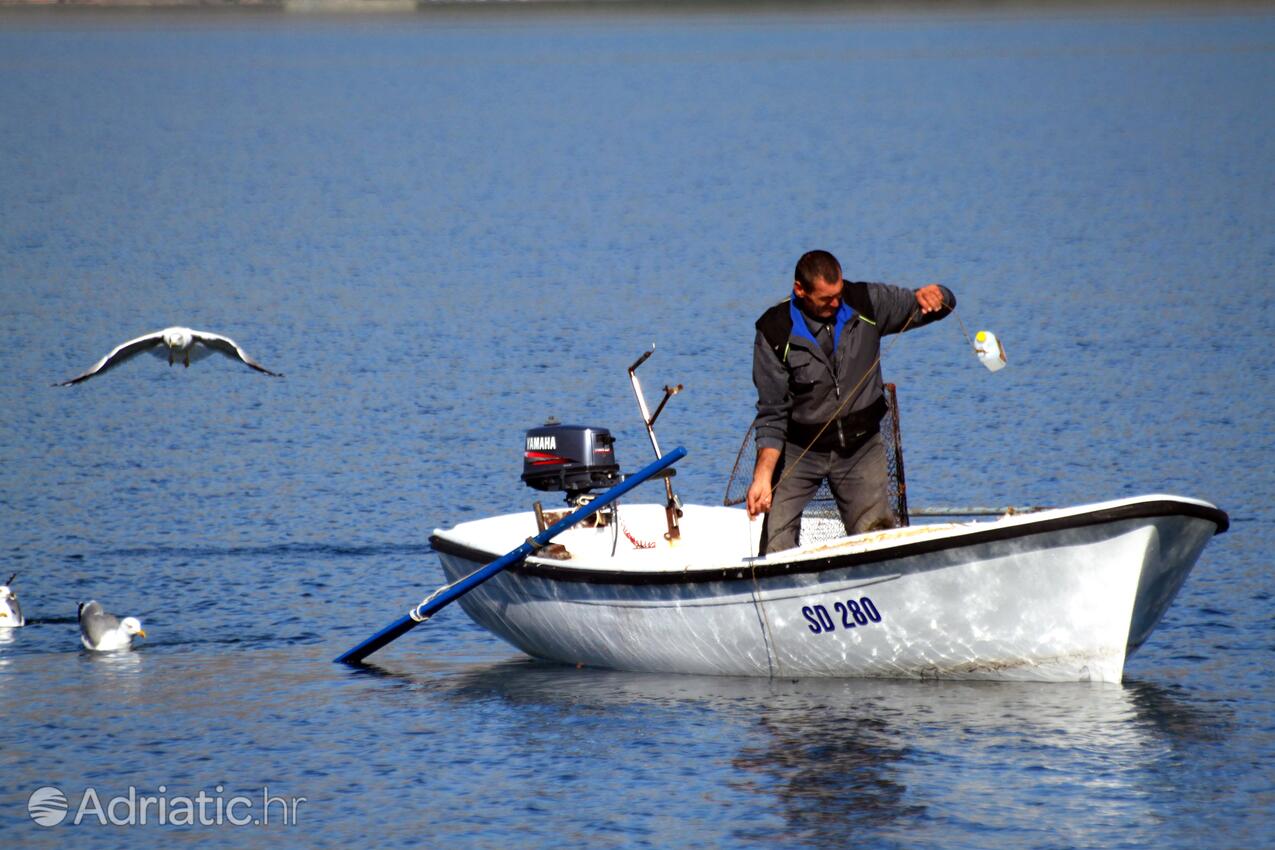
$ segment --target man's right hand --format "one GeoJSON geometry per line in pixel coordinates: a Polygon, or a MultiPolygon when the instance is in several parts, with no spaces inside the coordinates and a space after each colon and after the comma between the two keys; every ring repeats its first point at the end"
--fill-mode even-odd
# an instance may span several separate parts
{"type": "Polygon", "coordinates": [[[750,520],[758,515],[769,511],[772,503],[772,490],[769,480],[762,480],[755,477],[751,484],[747,493],[747,509],[750,520]]]}
{"type": "Polygon", "coordinates": [[[753,479],[748,491],[746,502],[748,514],[751,520],[761,513],[769,512],[772,506],[774,471],[780,457],[780,450],[773,448],[761,448],[758,452],[753,479]]]}

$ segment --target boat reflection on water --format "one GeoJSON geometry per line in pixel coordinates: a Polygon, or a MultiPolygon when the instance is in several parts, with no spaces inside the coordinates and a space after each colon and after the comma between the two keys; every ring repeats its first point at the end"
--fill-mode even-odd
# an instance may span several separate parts
{"type": "Polygon", "coordinates": [[[498,697],[516,705],[622,708],[634,706],[695,706],[721,711],[732,717],[749,716],[774,734],[793,729],[837,738],[911,735],[917,731],[959,724],[967,728],[1016,728],[1024,734],[1064,734],[1077,744],[1092,739],[1110,742],[1113,726],[1133,724],[1143,731],[1160,730],[1167,738],[1196,742],[1216,739],[1229,721],[1228,709],[1198,709],[1171,688],[1149,682],[1059,684],[870,679],[770,679],[637,673],[574,667],[522,658],[488,664],[477,664],[462,673],[419,676],[369,664],[369,672],[424,684],[460,699],[498,697]]]}
{"type": "Polygon", "coordinates": [[[798,834],[835,828],[879,827],[891,821],[908,820],[926,813],[926,805],[909,797],[909,786],[898,767],[916,756],[913,747],[902,739],[886,719],[860,714],[845,717],[829,706],[803,711],[781,711],[759,717],[757,723],[761,734],[747,743],[731,763],[743,773],[735,786],[777,797],[790,830],[798,834]]]}
{"type": "MultiPolygon", "coordinates": [[[[432,697],[477,704],[506,703],[529,725],[518,733],[542,737],[559,711],[563,728],[600,716],[658,727],[655,738],[710,730],[719,740],[691,743],[723,773],[722,782],[737,791],[763,796],[789,838],[811,837],[857,826],[935,829],[955,811],[975,822],[1035,830],[1041,804],[1050,808],[1050,829],[1063,829],[1069,842],[1100,842],[1100,830],[1134,817],[1153,825],[1156,800],[1172,799],[1179,778],[1172,767],[1180,751],[1198,751],[1198,743],[1219,738],[1231,722],[1227,709],[1199,708],[1172,689],[1151,683],[1072,685],[982,682],[729,678],[625,673],[519,660],[474,667],[453,676],[378,672],[425,686],[432,697]],[[954,769],[962,773],[962,783],[943,781],[954,769]]],[[[774,839],[775,824],[737,825],[735,835],[743,841],[774,839]]]]}

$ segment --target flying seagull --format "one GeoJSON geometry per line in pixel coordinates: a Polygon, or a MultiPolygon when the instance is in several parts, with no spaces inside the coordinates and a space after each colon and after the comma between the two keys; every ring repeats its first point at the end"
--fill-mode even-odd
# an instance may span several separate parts
{"type": "Polygon", "coordinates": [[[79,604],[78,616],[82,643],[88,649],[94,651],[109,651],[123,649],[130,649],[133,635],[147,636],[139,620],[133,617],[118,618],[106,612],[96,600],[79,604]]]}
{"type": "Polygon", "coordinates": [[[15,628],[25,626],[25,621],[16,593],[10,588],[17,574],[15,572],[4,585],[0,585],[0,628],[15,628]]]}
{"type": "Polygon", "coordinates": [[[144,351],[148,351],[156,356],[167,359],[170,366],[179,361],[188,368],[192,360],[196,361],[216,352],[238,360],[255,370],[272,376],[281,377],[281,374],[268,370],[255,361],[232,339],[217,334],[180,327],[171,327],[122,343],[81,375],[58,384],[64,386],[76,384],[112,368],[144,351]]]}

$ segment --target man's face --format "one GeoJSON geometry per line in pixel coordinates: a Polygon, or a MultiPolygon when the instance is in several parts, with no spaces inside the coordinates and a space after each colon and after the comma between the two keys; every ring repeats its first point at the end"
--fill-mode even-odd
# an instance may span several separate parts
{"type": "Polygon", "coordinates": [[[828,319],[834,317],[840,308],[843,280],[839,275],[836,280],[830,281],[821,277],[814,277],[810,290],[804,289],[799,281],[795,281],[794,293],[807,313],[812,316],[823,319],[828,319]]]}

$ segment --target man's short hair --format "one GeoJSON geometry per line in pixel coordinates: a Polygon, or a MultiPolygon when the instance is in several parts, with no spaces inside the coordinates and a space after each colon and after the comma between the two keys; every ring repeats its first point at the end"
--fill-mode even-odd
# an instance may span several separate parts
{"type": "Polygon", "coordinates": [[[799,259],[795,271],[795,278],[800,284],[803,290],[812,290],[816,278],[834,283],[841,278],[842,271],[839,262],[831,253],[823,250],[814,250],[806,253],[799,259]]]}

